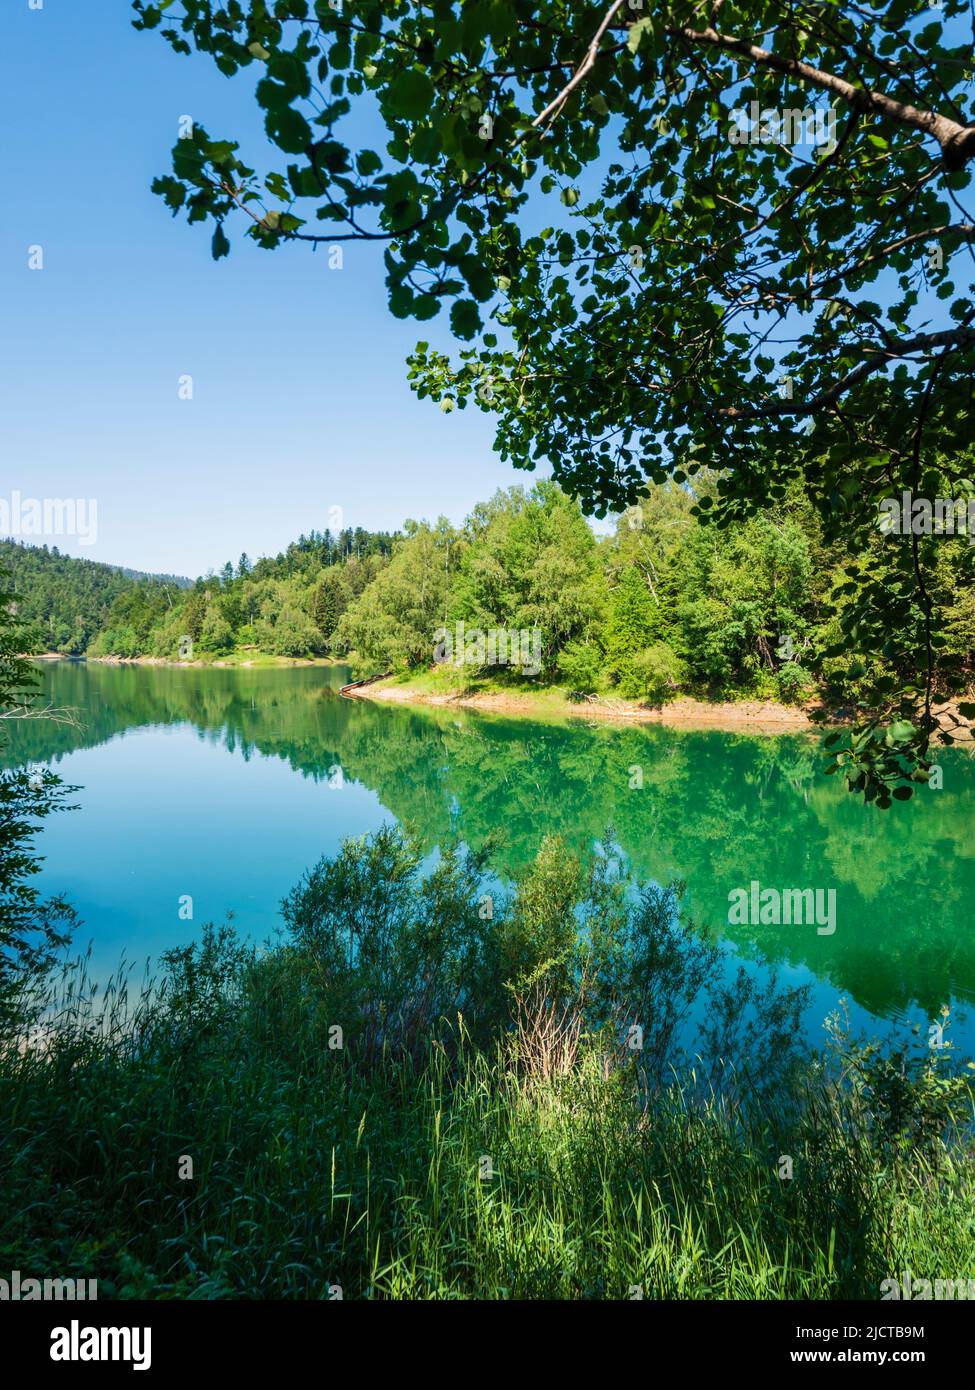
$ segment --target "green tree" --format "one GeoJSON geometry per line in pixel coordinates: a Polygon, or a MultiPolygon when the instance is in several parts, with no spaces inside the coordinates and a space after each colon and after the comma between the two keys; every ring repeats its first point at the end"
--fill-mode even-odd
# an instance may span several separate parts
{"type": "Polygon", "coordinates": [[[664,642],[655,642],[648,647],[633,654],[627,662],[620,684],[621,693],[659,703],[674,694],[685,677],[684,666],[670,645],[664,642]]]}
{"type": "Polygon", "coordinates": [[[458,537],[445,518],[440,519],[435,528],[426,523],[406,522],[406,536],[395,546],[391,560],[340,618],[332,643],[337,650],[353,650],[363,659],[379,666],[420,666],[433,662],[436,630],[443,625],[446,614],[449,548],[458,537]]]}
{"type": "Polygon", "coordinates": [[[199,644],[206,652],[225,653],[230,650],[233,644],[233,631],[224,614],[221,604],[212,597],[206,608],[199,634],[199,644]]]}
{"type": "Polygon", "coordinates": [[[665,625],[659,597],[655,597],[646,579],[635,566],[628,566],[622,571],[618,582],[609,595],[608,616],[605,628],[605,644],[609,669],[616,679],[626,684],[626,676],[634,656],[663,633],[665,625]]]}
{"type": "Polygon", "coordinates": [[[293,657],[307,656],[322,650],[322,638],[315,623],[299,604],[288,602],[282,608],[274,625],[269,649],[275,654],[293,657]]]}
{"type": "MultiPolygon", "coordinates": [[[[0,1034],[31,1020],[42,1002],[36,990],[70,936],[77,920],[73,908],[60,898],[43,899],[31,880],[41,867],[31,844],[42,820],[63,806],[66,789],[58,777],[46,769],[36,770],[18,769],[0,772],[0,1034]]],[[[0,585],[0,740],[6,720],[38,716],[32,708],[37,676],[24,656],[25,627],[11,613],[12,595],[0,585]]]]}
{"type": "Polygon", "coordinates": [[[474,509],[465,529],[468,541],[451,594],[451,615],[480,628],[540,629],[545,669],[554,669],[560,651],[572,640],[587,636],[597,628],[605,593],[596,541],[577,504],[555,484],[543,481],[527,492],[515,487],[474,509]]]}
{"type": "Polygon", "coordinates": [[[349,595],[340,571],[336,568],[325,570],[314,592],[312,603],[313,617],[322,639],[327,643],[334,633],[338,622],[348,603],[349,595]]]}

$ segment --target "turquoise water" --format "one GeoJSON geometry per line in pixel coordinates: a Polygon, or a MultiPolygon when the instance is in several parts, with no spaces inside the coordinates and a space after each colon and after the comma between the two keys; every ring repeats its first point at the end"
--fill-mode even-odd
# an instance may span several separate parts
{"type": "MultiPolygon", "coordinates": [[[[94,974],[107,977],[122,955],[137,963],[196,936],[202,923],[233,914],[241,930],[261,941],[277,931],[279,900],[317,858],[386,821],[410,822],[431,852],[452,832],[477,845],[491,834],[502,837],[494,860],[500,875],[510,877],[533,856],[543,835],[556,832],[584,851],[610,827],[641,878],[684,878],[695,927],[722,937],[729,955],[760,971],[771,961],[783,981],[813,986],[808,1023],[814,1029],[842,995],[851,1001],[855,1022],[922,1023],[948,1004],[964,1008],[975,999],[975,838],[972,833],[975,763],[959,751],[943,755],[944,787],[884,813],[862,806],[822,772],[815,742],[803,736],[768,737],[507,718],[464,710],[394,707],[338,697],[346,668],[184,669],[56,663],[43,668],[44,699],[76,711],[77,727],[37,720],[13,726],[3,761],[49,765],[78,788],[76,810],[51,818],[41,837],[43,890],[64,892],[85,920],[78,944],[91,940],[94,974]],[[836,930],[825,936],[814,925],[728,925],[729,893],[754,881],[764,887],[834,890],[836,930]]],[[[974,1051],[971,1021],[961,1017],[951,1029],[956,1041],[974,1051]]]]}

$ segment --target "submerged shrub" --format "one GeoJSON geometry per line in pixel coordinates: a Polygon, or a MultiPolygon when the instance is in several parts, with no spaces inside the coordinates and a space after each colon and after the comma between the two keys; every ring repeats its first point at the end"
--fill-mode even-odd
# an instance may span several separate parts
{"type": "Polygon", "coordinates": [[[298,950],[306,958],[313,986],[327,995],[334,1018],[352,1044],[374,1054],[386,1047],[412,1052],[424,1050],[442,1022],[464,1014],[475,1027],[492,1003],[490,920],[483,912],[482,895],[484,857],[449,844],[425,878],[420,874],[421,852],[401,831],[388,825],[367,838],[346,841],[337,857],[323,859],[284,900],[281,911],[298,950]]]}
{"type": "MultiPolygon", "coordinates": [[[[849,1103],[856,1108],[860,1125],[878,1156],[892,1163],[921,1154],[935,1162],[944,1152],[944,1143],[971,1122],[975,1089],[971,1072],[975,1065],[971,1061],[961,1073],[954,1067],[953,1048],[946,1038],[936,1046],[922,1043],[919,1038],[882,1045],[878,1040],[853,1039],[843,1013],[838,1011],[826,1021],[834,1059],[849,1103]]],[[[938,1030],[943,1034],[949,1023],[947,1008],[938,1030]]]]}
{"type": "Polygon", "coordinates": [[[287,896],[282,906],[294,956],[286,968],[321,1019],[343,1029],[343,1046],[373,1057],[384,1051],[419,1056],[432,1040],[455,1030],[459,1016],[469,1039],[482,1048],[514,1032],[522,1036],[522,1051],[546,1056],[542,1072],[553,1070],[552,1056],[570,1040],[573,1057],[582,1045],[596,1049],[610,1065],[634,1064],[648,1086],[660,1086],[668,1074],[697,1056],[703,1075],[736,1074],[738,1087],[757,1091],[779,1083],[796,1061],[805,989],[779,989],[774,977],[762,987],[742,969],[728,982],[723,954],[682,913],[683,883],[633,885],[627,862],[609,836],[583,861],[559,837],[547,837],[510,892],[502,890],[488,872],[489,847],[478,854],[449,844],[424,874],[420,849],[398,828],[385,827],[370,837],[347,841],[336,856],[323,859],[287,896]],[[747,1065],[757,1052],[762,1066],[747,1065]]]}

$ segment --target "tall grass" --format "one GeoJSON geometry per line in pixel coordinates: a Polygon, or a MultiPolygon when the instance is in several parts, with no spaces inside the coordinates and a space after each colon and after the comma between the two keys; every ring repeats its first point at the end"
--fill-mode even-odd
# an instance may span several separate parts
{"type": "Polygon", "coordinates": [[[910,1269],[917,1278],[975,1274],[975,1171],[964,1084],[909,1065],[841,1040],[838,1065],[810,1057],[773,1089],[743,1088],[741,1076],[697,1070],[692,1058],[663,1073],[615,1044],[612,1029],[572,1027],[565,1046],[537,1047],[545,1027],[564,1028],[565,1007],[538,989],[513,1004],[509,1026],[477,1040],[456,1016],[430,1032],[425,1045],[385,1036],[359,1047],[357,1021],[335,1047],[336,1008],[350,1009],[348,993],[334,994],[300,943],[262,955],[240,945],[229,931],[210,931],[196,948],[171,954],[165,979],[129,999],[120,976],[105,998],[75,972],[32,1043],[9,1039],[0,1054],[0,1268],[99,1279],[99,1294],[168,1298],[576,1298],[877,1298],[881,1280],[910,1269]],[[786,1155],[793,1177],[779,1176],[786,1155]]]}

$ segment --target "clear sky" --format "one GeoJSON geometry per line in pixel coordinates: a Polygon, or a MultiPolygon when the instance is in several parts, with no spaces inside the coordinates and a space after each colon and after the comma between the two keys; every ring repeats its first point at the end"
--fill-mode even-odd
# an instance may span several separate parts
{"type": "Polygon", "coordinates": [[[533,480],[493,456],[491,419],[474,409],[448,415],[412,395],[406,381],[405,358],[418,338],[447,344],[446,320],[422,324],[394,320],[386,306],[381,246],[346,244],[343,270],[328,270],[326,253],[295,246],[268,253],[236,238],[229,259],[211,261],[210,229],[175,220],[149,186],[154,175],[168,172],[180,116],[189,115],[215,135],[241,139],[241,157],[265,171],[267,146],[253,94],[257,68],[228,81],[203,54],[179,58],[156,33],[135,33],[127,0],[45,0],[38,11],[25,0],[5,0],[0,155],[5,204],[0,226],[0,287],[5,348],[0,384],[0,497],[97,499],[97,541],[84,547],[72,538],[40,537],[72,554],[142,569],[196,575],[241,554],[275,553],[300,534],[329,525],[329,508],[341,507],[344,525],[393,530],[405,519],[446,515],[456,522],[497,488],[533,480]],[[179,377],[193,377],[193,401],[178,399],[179,377]],[[27,268],[31,246],[43,247],[43,270],[27,268]]]}

